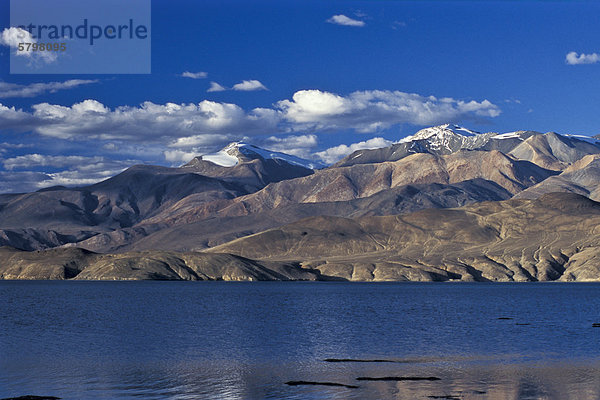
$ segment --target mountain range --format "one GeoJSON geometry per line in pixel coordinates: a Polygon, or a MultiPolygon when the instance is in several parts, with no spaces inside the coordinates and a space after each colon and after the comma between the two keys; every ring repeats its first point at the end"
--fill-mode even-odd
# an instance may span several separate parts
{"type": "Polygon", "coordinates": [[[596,138],[529,131],[482,133],[448,124],[424,129],[388,147],[356,151],[330,166],[236,141],[215,154],[199,156],[179,168],[138,165],[95,185],[75,188],[53,187],[30,193],[0,195],[0,243],[4,255],[0,265],[0,277],[7,279],[230,279],[241,280],[278,279],[535,281],[540,280],[600,280],[595,263],[597,244],[592,233],[599,218],[600,141],[596,138]]]}

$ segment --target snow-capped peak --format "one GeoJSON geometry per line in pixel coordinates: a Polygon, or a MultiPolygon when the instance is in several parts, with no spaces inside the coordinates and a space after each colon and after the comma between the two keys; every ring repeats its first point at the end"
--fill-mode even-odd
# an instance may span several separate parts
{"type": "Polygon", "coordinates": [[[231,143],[216,153],[201,156],[201,160],[209,161],[220,166],[227,167],[232,167],[238,164],[239,160],[236,154],[237,146],[238,142],[233,142],[235,143],[231,143]]]}
{"type": "Polygon", "coordinates": [[[247,158],[252,159],[261,158],[265,160],[271,159],[284,161],[290,164],[299,166],[310,169],[316,169],[324,166],[318,162],[311,161],[287,154],[279,152],[268,150],[241,141],[231,143],[221,150],[219,152],[201,156],[202,159],[224,167],[232,167],[236,165],[241,161],[240,158],[247,158]]]}
{"type": "Polygon", "coordinates": [[[472,137],[478,135],[479,133],[457,125],[451,124],[445,124],[441,125],[423,129],[411,136],[409,136],[400,140],[400,143],[404,143],[418,140],[422,140],[429,139],[434,137],[441,139],[445,137],[459,135],[457,136],[472,137]]]}

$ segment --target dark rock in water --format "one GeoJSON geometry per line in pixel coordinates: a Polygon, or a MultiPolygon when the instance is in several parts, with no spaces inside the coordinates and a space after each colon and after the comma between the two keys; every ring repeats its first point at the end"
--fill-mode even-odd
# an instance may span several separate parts
{"type": "Polygon", "coordinates": [[[351,389],[358,388],[359,388],[359,386],[353,385],[348,385],[339,383],[331,382],[323,382],[303,381],[289,381],[284,384],[292,386],[307,385],[333,386],[338,387],[353,388],[351,389]]]}
{"type": "Polygon", "coordinates": [[[1,400],[60,400],[61,398],[53,396],[43,396],[25,395],[25,396],[6,398],[0,399],[1,400]]]}
{"type": "Polygon", "coordinates": [[[361,381],[436,381],[441,380],[441,378],[435,377],[359,377],[355,379],[361,381]]]}
{"type": "Polygon", "coordinates": [[[517,323],[514,325],[523,326],[528,326],[532,324],[528,323],[517,323]]]}
{"type": "Polygon", "coordinates": [[[592,327],[600,327],[600,323],[594,323],[593,322],[592,327]]]}
{"type": "Polygon", "coordinates": [[[511,320],[514,318],[510,317],[499,317],[496,319],[501,320],[511,320]]]}

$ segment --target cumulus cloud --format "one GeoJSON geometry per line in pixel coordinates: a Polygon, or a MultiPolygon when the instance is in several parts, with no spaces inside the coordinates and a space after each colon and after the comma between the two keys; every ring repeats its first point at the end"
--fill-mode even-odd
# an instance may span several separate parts
{"type": "MultiPolygon", "coordinates": [[[[10,27],[3,30],[0,35],[0,45],[7,46],[12,48],[17,49],[19,44],[25,42],[36,43],[36,41],[28,31],[21,28],[14,27],[10,27]]],[[[16,51],[14,55],[26,57],[31,57],[32,52],[22,52],[16,51]]]]}
{"type": "Polygon", "coordinates": [[[295,93],[291,100],[283,100],[276,104],[284,120],[292,124],[294,130],[329,130],[350,129],[360,132],[372,132],[390,127],[395,124],[406,123],[417,125],[434,125],[442,123],[467,119],[479,119],[495,117],[501,113],[500,108],[487,100],[479,102],[458,100],[451,98],[437,98],[433,96],[425,96],[397,91],[359,91],[343,96],[318,90],[303,90],[295,93]]]}
{"type": "Polygon", "coordinates": [[[192,148],[204,147],[204,148],[212,146],[216,144],[223,143],[231,141],[238,139],[239,141],[239,136],[236,136],[224,134],[203,134],[201,135],[197,135],[182,137],[175,140],[169,143],[168,146],[174,148],[192,148]]]}
{"type": "Polygon", "coordinates": [[[247,111],[235,104],[205,100],[198,103],[173,103],[159,104],[145,102],[138,106],[125,106],[110,108],[95,100],[90,99],[68,106],[45,103],[34,104],[31,112],[0,104],[0,129],[19,131],[32,131],[43,136],[83,142],[93,140],[115,143],[127,142],[133,145],[166,146],[187,151],[197,148],[208,148],[224,144],[228,141],[250,136],[273,134],[301,134],[294,139],[308,143],[315,138],[310,135],[317,131],[324,132],[340,130],[362,132],[376,132],[397,124],[430,125],[467,120],[478,120],[496,117],[501,113],[500,108],[487,100],[479,101],[466,101],[449,98],[439,98],[395,91],[358,91],[345,96],[317,90],[303,90],[295,93],[290,100],[279,101],[270,108],[255,108],[247,111]]]}
{"type": "Polygon", "coordinates": [[[194,151],[172,150],[167,150],[163,152],[166,161],[170,162],[174,164],[179,164],[186,163],[190,161],[195,157],[199,155],[199,153],[194,151]]]}
{"type": "Polygon", "coordinates": [[[315,153],[316,156],[328,164],[332,164],[338,161],[344,157],[358,150],[383,148],[391,145],[394,143],[381,137],[376,137],[371,139],[349,145],[342,144],[334,147],[329,148],[323,151],[315,153]]]}
{"type": "Polygon", "coordinates": [[[181,77],[184,77],[194,79],[202,79],[207,77],[208,76],[207,72],[192,72],[186,71],[181,74],[181,77]]]}
{"type": "Polygon", "coordinates": [[[335,15],[330,18],[326,20],[326,22],[339,25],[357,27],[361,27],[365,26],[365,22],[360,20],[354,19],[342,14],[338,14],[340,15],[335,15]]]}
{"type": "Polygon", "coordinates": [[[249,91],[264,90],[268,90],[260,81],[256,80],[246,80],[234,85],[231,90],[240,91],[249,91]]]}
{"type": "Polygon", "coordinates": [[[94,184],[116,175],[124,170],[134,164],[130,164],[120,168],[112,170],[85,171],[79,170],[67,170],[48,174],[49,179],[36,183],[37,189],[41,188],[60,185],[65,186],[84,186],[94,184]]]}
{"type": "Polygon", "coordinates": [[[581,53],[583,54],[579,54],[573,51],[566,54],[566,63],[570,65],[588,64],[592,64],[596,63],[600,61],[600,54],[596,53],[587,54],[581,53]]]}
{"type": "Polygon", "coordinates": [[[99,80],[86,80],[74,79],[61,82],[34,83],[26,85],[4,82],[0,82],[0,98],[21,97],[32,97],[47,93],[54,93],[60,90],[71,89],[83,85],[97,83],[99,80]]]}
{"type": "Polygon", "coordinates": [[[101,162],[105,159],[102,157],[66,156],[53,156],[37,154],[29,154],[6,159],[3,162],[4,168],[10,170],[43,166],[61,167],[72,166],[81,166],[82,164],[97,163],[101,162]]]}
{"type": "Polygon", "coordinates": [[[271,150],[293,155],[299,157],[308,159],[312,158],[311,153],[312,149],[317,146],[318,142],[317,136],[313,134],[309,134],[307,135],[292,135],[284,137],[280,137],[272,136],[267,138],[264,142],[263,146],[271,150]]]}
{"type": "Polygon", "coordinates": [[[0,129],[31,130],[42,135],[64,139],[85,140],[93,139],[110,140],[127,140],[137,142],[149,141],[163,142],[180,138],[206,134],[228,134],[263,133],[267,131],[276,131],[278,119],[276,110],[256,108],[248,112],[235,104],[214,102],[205,100],[197,104],[184,104],[167,103],[163,105],[145,102],[138,107],[124,106],[111,109],[97,101],[88,99],[69,107],[44,103],[33,105],[31,113],[0,105],[0,129]]]}
{"type": "Polygon", "coordinates": [[[21,109],[17,109],[13,106],[9,107],[0,104],[0,130],[5,129],[9,130],[13,129],[19,131],[23,131],[34,130],[38,125],[45,123],[42,121],[37,121],[32,113],[26,112],[21,109]]]}
{"type": "Polygon", "coordinates": [[[21,192],[37,190],[41,188],[60,185],[69,186],[79,186],[92,184],[116,175],[132,165],[140,163],[140,160],[113,160],[100,156],[93,157],[81,156],[55,156],[36,154],[28,154],[3,160],[3,165],[9,171],[0,171],[0,192],[21,192]],[[29,171],[23,170],[32,168],[59,169],[59,171],[47,172],[29,171]]]}
{"type": "Polygon", "coordinates": [[[57,61],[57,52],[51,51],[19,51],[18,49],[19,43],[37,43],[37,40],[33,37],[29,31],[16,27],[10,27],[4,29],[0,34],[0,45],[6,46],[15,49],[15,55],[17,56],[29,58],[33,62],[41,61],[48,64],[57,61]]]}
{"type": "Polygon", "coordinates": [[[210,82],[210,86],[207,92],[219,92],[227,90],[227,89],[218,83],[213,81],[214,82],[210,82]]]}
{"type": "Polygon", "coordinates": [[[210,86],[207,92],[219,92],[228,90],[241,91],[249,91],[268,90],[268,88],[258,80],[243,80],[243,81],[234,85],[230,88],[227,88],[214,81],[210,83],[210,86]]]}
{"type": "Polygon", "coordinates": [[[0,143],[0,154],[3,154],[7,152],[11,149],[18,149],[32,147],[34,146],[32,144],[18,143],[12,143],[2,142],[4,143],[0,143]]]}
{"type": "MultiPolygon", "coordinates": [[[[52,178],[48,175],[42,172],[26,171],[12,172],[0,171],[0,193],[22,193],[37,190],[40,188],[40,184],[45,181],[51,181],[52,178]]],[[[53,186],[51,183],[46,186],[53,186]]]]}
{"type": "MultiPolygon", "coordinates": [[[[108,107],[96,100],[89,99],[69,106],[46,103],[34,104],[29,111],[0,104],[0,129],[9,133],[30,132],[46,137],[72,141],[74,146],[93,146],[105,154],[117,152],[132,159],[163,163],[182,164],[197,155],[214,152],[233,140],[253,141],[262,147],[314,160],[318,158],[328,163],[332,163],[356,150],[387,146],[392,143],[380,137],[349,145],[340,145],[313,154],[319,140],[316,133],[337,132],[376,132],[399,124],[430,125],[467,120],[484,120],[498,116],[502,110],[488,100],[468,101],[450,98],[440,98],[396,91],[359,91],[344,95],[318,90],[304,90],[294,93],[292,98],[277,102],[268,108],[245,109],[235,104],[205,100],[198,103],[171,103],[159,104],[145,102],[137,106],[108,107]]],[[[107,178],[140,161],[113,161],[103,156],[89,157],[74,155],[46,155],[36,147],[26,155],[14,154],[15,146],[2,144],[0,152],[5,158],[0,163],[6,171],[0,171],[0,192],[29,190],[54,185],[83,185],[107,178]],[[23,179],[13,180],[14,175],[23,179]]]]}

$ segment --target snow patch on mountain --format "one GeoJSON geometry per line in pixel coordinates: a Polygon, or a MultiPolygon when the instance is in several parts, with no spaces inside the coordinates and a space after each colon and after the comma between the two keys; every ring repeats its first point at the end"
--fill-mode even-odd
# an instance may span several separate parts
{"type": "Polygon", "coordinates": [[[277,159],[282,160],[290,164],[299,166],[310,169],[315,169],[323,167],[321,163],[304,159],[302,158],[284,153],[268,150],[249,144],[244,143],[240,142],[238,145],[239,151],[248,156],[252,156],[253,154],[257,154],[264,159],[277,159]]]}
{"type": "Polygon", "coordinates": [[[201,156],[202,160],[209,161],[215,164],[225,167],[232,167],[236,165],[240,162],[240,156],[244,156],[251,159],[261,158],[265,160],[280,160],[288,163],[310,169],[315,169],[324,167],[321,163],[304,159],[284,153],[268,150],[243,142],[233,142],[218,152],[201,156]]]}
{"type": "Polygon", "coordinates": [[[209,161],[220,166],[227,167],[232,167],[238,164],[239,160],[236,155],[237,147],[238,143],[235,142],[230,144],[216,153],[201,156],[201,160],[209,161]]]}
{"type": "Polygon", "coordinates": [[[239,162],[238,158],[230,155],[223,151],[219,151],[218,153],[211,154],[202,156],[202,160],[209,161],[220,166],[227,167],[232,167],[238,164],[239,162]]]}
{"type": "Polygon", "coordinates": [[[519,132],[506,132],[508,133],[499,134],[491,137],[491,139],[496,139],[500,140],[507,139],[516,139],[525,140],[520,136],[519,132]]]}
{"type": "Polygon", "coordinates": [[[445,124],[441,125],[423,129],[419,131],[413,135],[407,137],[400,140],[399,143],[403,143],[434,138],[439,139],[443,139],[449,136],[455,136],[472,137],[477,135],[480,133],[457,125],[451,124],[445,124]]]}
{"type": "Polygon", "coordinates": [[[566,134],[561,135],[571,139],[575,139],[588,142],[592,144],[596,145],[600,143],[600,140],[596,138],[584,135],[566,134]]]}

